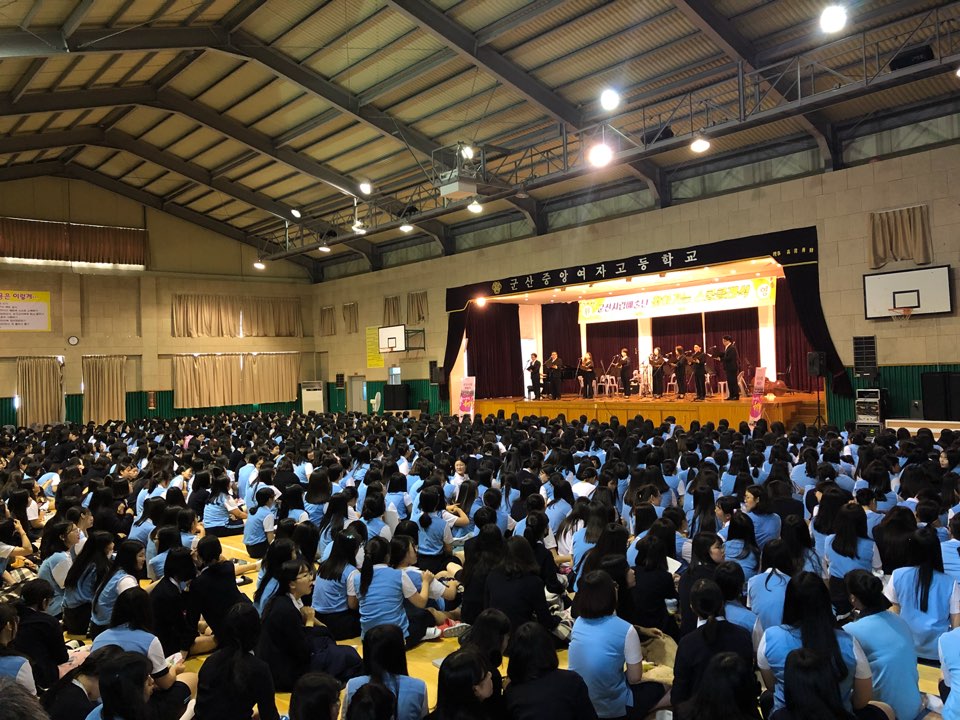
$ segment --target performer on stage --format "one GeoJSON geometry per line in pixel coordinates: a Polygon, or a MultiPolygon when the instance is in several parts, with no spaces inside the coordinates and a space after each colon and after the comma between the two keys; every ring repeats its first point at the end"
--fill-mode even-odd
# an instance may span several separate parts
{"type": "Polygon", "coordinates": [[[728,385],[729,395],[727,400],[740,400],[740,390],[738,381],[739,365],[739,358],[738,351],[730,335],[723,335],[722,340],[724,348],[721,359],[728,385]]]}
{"type": "Polygon", "coordinates": [[[594,396],[595,369],[591,353],[587,352],[583,357],[580,362],[578,370],[583,380],[583,397],[591,400],[594,396]]]}
{"type": "Polygon", "coordinates": [[[704,401],[706,390],[706,364],[707,356],[703,351],[701,345],[695,343],[693,346],[693,352],[689,359],[689,362],[692,368],[696,390],[696,401],[704,401]]]}
{"type": "Polygon", "coordinates": [[[626,397],[630,397],[631,391],[630,381],[632,376],[631,363],[627,348],[622,348],[618,361],[618,365],[620,370],[620,377],[624,395],[626,397]]]}
{"type": "Polygon", "coordinates": [[[682,345],[676,345],[674,351],[672,360],[675,365],[675,375],[677,386],[677,399],[684,399],[686,387],[686,372],[688,361],[683,349],[682,345]]]}
{"type": "Polygon", "coordinates": [[[561,392],[562,370],[563,364],[556,351],[554,351],[543,365],[547,378],[549,391],[552,399],[557,400],[561,399],[561,392]]]}
{"type": "Polygon", "coordinates": [[[649,357],[649,363],[652,369],[652,375],[653,397],[658,399],[663,395],[664,383],[664,371],[665,357],[662,355],[659,347],[655,347],[652,354],[649,357]]]}
{"type": "Polygon", "coordinates": [[[530,376],[530,384],[528,387],[528,393],[533,392],[535,400],[541,400],[541,364],[536,353],[531,353],[530,360],[526,369],[530,376]]]}

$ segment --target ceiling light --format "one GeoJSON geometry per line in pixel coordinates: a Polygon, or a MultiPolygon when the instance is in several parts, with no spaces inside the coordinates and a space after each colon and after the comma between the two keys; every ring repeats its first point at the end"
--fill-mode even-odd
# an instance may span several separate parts
{"type": "Polygon", "coordinates": [[[291,209],[290,212],[293,218],[297,219],[301,218],[302,215],[300,211],[296,209],[291,209]]]}
{"type": "Polygon", "coordinates": [[[600,96],[600,103],[602,108],[607,111],[613,111],[620,105],[620,96],[618,92],[612,88],[608,88],[603,90],[600,96]]]}
{"type": "Polygon", "coordinates": [[[606,144],[601,142],[591,147],[588,154],[588,159],[591,165],[595,167],[605,167],[612,161],[613,155],[612,149],[606,144]]]}
{"type": "Polygon", "coordinates": [[[847,22],[847,11],[845,7],[841,5],[830,5],[823,9],[820,18],[820,24],[821,30],[825,33],[831,34],[841,31],[845,26],[847,22]]]}
{"type": "Polygon", "coordinates": [[[352,227],[353,232],[359,235],[366,235],[366,230],[362,222],[358,221],[352,227]]]}
{"type": "Polygon", "coordinates": [[[372,191],[372,185],[368,182],[361,182],[359,185],[359,189],[361,193],[365,195],[369,195],[372,191]]]}
{"type": "Polygon", "coordinates": [[[253,263],[253,267],[257,270],[261,271],[266,269],[266,265],[261,260],[257,260],[257,261],[253,263]]]}
{"type": "Polygon", "coordinates": [[[460,152],[462,157],[467,160],[472,160],[475,155],[475,151],[471,146],[467,145],[461,145],[460,152]]]}
{"type": "Polygon", "coordinates": [[[694,139],[689,148],[694,152],[699,154],[708,151],[711,145],[709,141],[703,136],[698,134],[694,139]]]}
{"type": "Polygon", "coordinates": [[[957,76],[960,77],[960,68],[959,66],[956,72],[957,76]]]}
{"type": "Polygon", "coordinates": [[[483,307],[486,305],[487,301],[485,297],[481,296],[476,299],[476,305],[479,307],[483,307]]]}
{"type": "Polygon", "coordinates": [[[482,212],[483,208],[477,199],[475,199],[466,207],[471,213],[478,214],[482,212]]]}
{"type": "Polygon", "coordinates": [[[409,233],[415,228],[410,224],[406,222],[405,222],[398,228],[404,233],[409,233]]]}
{"type": "Polygon", "coordinates": [[[324,244],[318,248],[319,253],[320,252],[327,253],[331,252],[331,248],[326,244],[324,244]]]}

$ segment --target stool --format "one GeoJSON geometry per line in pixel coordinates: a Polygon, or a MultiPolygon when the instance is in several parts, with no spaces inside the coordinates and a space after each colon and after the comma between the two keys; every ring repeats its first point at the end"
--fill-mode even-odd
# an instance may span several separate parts
{"type": "Polygon", "coordinates": [[[678,393],[678,383],[676,374],[675,373],[671,375],[669,382],[668,380],[665,390],[666,393],[672,393],[670,392],[678,393]]]}
{"type": "Polygon", "coordinates": [[[729,397],[729,390],[727,381],[717,381],[717,394],[724,398],[729,397]]]}

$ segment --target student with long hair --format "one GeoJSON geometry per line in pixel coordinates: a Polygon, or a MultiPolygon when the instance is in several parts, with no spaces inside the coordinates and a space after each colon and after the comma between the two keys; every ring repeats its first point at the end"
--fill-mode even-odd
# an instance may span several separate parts
{"type": "Polygon", "coordinates": [[[882,563],[882,568],[885,575],[891,575],[897,568],[910,566],[912,561],[910,553],[910,539],[916,531],[918,526],[916,517],[913,511],[905,506],[896,506],[889,510],[879,524],[874,527],[873,538],[877,546],[882,563]]]}
{"type": "Polygon", "coordinates": [[[824,547],[824,558],[828,571],[830,591],[838,617],[843,618],[851,612],[851,607],[843,579],[848,572],[857,569],[876,571],[881,570],[881,560],[875,542],[868,537],[865,511],[858,505],[846,504],[838,511],[834,527],[834,534],[827,537],[824,547]]]}
{"type": "Polygon", "coordinates": [[[618,589],[608,574],[603,571],[594,571],[584,576],[575,598],[573,612],[577,616],[571,636],[568,667],[583,678],[588,688],[591,700],[599,718],[643,718],[664,699],[665,688],[661,683],[643,681],[643,658],[639,635],[633,626],[615,615],[618,589]]]}
{"type": "Polygon", "coordinates": [[[794,561],[795,572],[811,572],[823,576],[823,564],[817,552],[807,524],[802,518],[792,515],[784,519],[781,528],[781,539],[794,561]]]}
{"type": "Polygon", "coordinates": [[[782,540],[769,542],[761,554],[760,573],[747,583],[747,594],[748,606],[758,617],[761,628],[764,630],[782,623],[784,601],[787,585],[794,572],[794,562],[782,540]]]}
{"type": "Polygon", "coordinates": [[[95,651],[86,656],[81,664],[68,672],[61,678],[43,695],[42,704],[51,720],[86,720],[90,713],[100,705],[99,677],[105,663],[123,652],[116,646],[106,646],[95,651]]]}
{"type": "Polygon", "coordinates": [[[488,608],[481,613],[460,637],[460,647],[473,650],[485,657],[491,670],[494,689],[494,696],[488,703],[493,710],[503,711],[502,698],[503,680],[499,670],[511,640],[511,627],[509,618],[502,612],[494,608],[488,608]]]}
{"type": "Polygon", "coordinates": [[[658,537],[648,535],[636,543],[636,563],[634,569],[635,584],[631,589],[623,588],[621,592],[630,592],[633,596],[633,607],[635,624],[645,627],[658,629],[676,640],[679,640],[679,629],[675,618],[667,610],[666,602],[677,598],[676,586],[673,575],[667,568],[667,555],[663,544],[658,537]]]}
{"type": "Polygon", "coordinates": [[[453,528],[470,525],[470,519],[461,507],[454,505],[445,506],[444,494],[437,487],[427,487],[420,493],[419,504],[420,514],[416,520],[420,527],[419,552],[417,565],[422,569],[435,573],[444,569],[450,561],[454,561],[450,547],[453,540],[453,528]]]}
{"type": "Polygon", "coordinates": [[[487,708],[486,701],[493,696],[492,674],[485,659],[478,653],[468,649],[461,649],[447,656],[441,665],[438,673],[437,702],[435,709],[429,715],[430,720],[497,720],[487,708]]]}
{"type": "Polygon", "coordinates": [[[767,689],[773,691],[773,709],[778,710],[785,706],[785,687],[795,690],[786,680],[785,671],[789,654],[796,649],[805,648],[817,656],[821,665],[829,670],[824,677],[839,686],[842,706],[849,711],[859,711],[866,707],[872,698],[872,673],[865,656],[857,641],[850,635],[836,628],[830,594],[821,578],[811,573],[799,573],[788,582],[783,608],[783,624],[766,628],[757,653],[758,666],[767,689]]]}
{"type": "Polygon", "coordinates": [[[284,563],[297,557],[297,546],[290,538],[281,538],[271,544],[261,564],[261,570],[258,580],[258,584],[253,597],[253,603],[262,616],[267,604],[281,589],[281,583],[279,578],[284,563]]]}
{"type": "Polygon", "coordinates": [[[132,589],[140,588],[138,578],[144,567],[145,559],[145,551],[143,545],[136,541],[125,540],[118,546],[115,558],[99,582],[92,601],[92,609],[90,629],[90,637],[95,639],[97,635],[108,627],[114,606],[120,595],[132,589]]]}
{"type": "Polygon", "coordinates": [[[508,717],[514,720],[540,720],[545,717],[554,720],[595,720],[597,716],[585,682],[577,673],[559,668],[558,657],[552,637],[540,624],[531,622],[521,625],[516,631],[512,639],[507,673],[510,682],[503,695],[508,717]]]}
{"type": "Polygon", "coordinates": [[[685,635],[696,628],[697,618],[690,604],[690,594],[693,586],[698,580],[705,579],[713,580],[714,574],[718,565],[725,560],[724,555],[723,542],[718,535],[711,533],[701,533],[693,538],[691,560],[690,567],[681,576],[678,585],[678,598],[680,619],[680,636],[685,635]]]}
{"type": "Polygon", "coordinates": [[[272,509],[277,501],[273,486],[262,486],[255,491],[254,504],[249,507],[249,515],[244,526],[243,541],[249,556],[255,559],[261,559],[265,556],[267,549],[273,541],[277,518],[272,509]]]}
{"type": "Polygon", "coordinates": [[[716,502],[714,492],[709,486],[699,485],[692,491],[693,499],[693,512],[689,520],[690,536],[694,536],[701,531],[715,533],[719,531],[716,512],[716,502]]]}
{"type": "Polygon", "coordinates": [[[771,540],[778,538],[780,534],[781,520],[777,514],[765,486],[756,483],[747,488],[744,495],[744,510],[753,522],[757,547],[761,550],[771,540]]]}
{"type": "Polygon", "coordinates": [[[198,543],[196,552],[199,563],[198,575],[191,583],[187,599],[187,625],[196,628],[202,616],[216,638],[221,634],[224,619],[229,610],[236,604],[250,604],[250,599],[237,588],[237,575],[257,569],[257,564],[236,564],[224,557],[220,538],[211,535],[203,537],[198,543]]]}
{"type": "Polygon", "coordinates": [[[114,544],[113,538],[109,533],[100,531],[91,531],[86,543],[71,565],[64,580],[63,624],[67,633],[77,635],[85,635],[89,629],[93,601],[97,587],[110,566],[110,556],[113,552],[114,544]]]}
{"type": "Polygon", "coordinates": [[[726,560],[738,563],[742,568],[747,581],[757,574],[760,556],[760,552],[755,536],[753,522],[748,513],[736,512],[731,518],[728,528],[727,538],[724,543],[724,555],[726,560]]]}
{"type": "Polygon", "coordinates": [[[422,679],[409,677],[403,632],[397,625],[378,625],[365,634],[363,640],[363,662],[364,674],[351,679],[347,682],[343,708],[344,715],[349,716],[350,706],[359,690],[369,684],[380,686],[391,692],[395,699],[394,714],[395,720],[420,720],[428,714],[427,685],[422,679]]]}
{"type": "Polygon", "coordinates": [[[912,633],[917,657],[922,661],[936,662],[938,658],[938,642],[941,635],[960,625],[960,587],[954,579],[944,573],[940,544],[933,528],[927,526],[917,530],[909,542],[912,559],[911,566],[895,569],[883,592],[893,606],[893,610],[906,622],[912,633]]]}
{"type": "Polygon", "coordinates": [[[858,640],[869,662],[873,676],[873,694],[876,700],[889,704],[898,717],[909,718],[919,717],[924,706],[919,689],[919,676],[915,654],[913,635],[903,618],[890,611],[891,602],[884,596],[882,580],[866,570],[854,570],[844,578],[857,619],[844,626],[844,631],[858,640]]]}
{"type": "MultiPolygon", "coordinates": [[[[248,514],[230,494],[231,481],[229,476],[223,471],[212,476],[209,493],[203,508],[203,521],[206,534],[222,537],[241,535],[244,530],[244,521],[248,518],[248,514]]],[[[198,472],[197,479],[203,474],[198,472]]]]}
{"type": "Polygon", "coordinates": [[[472,623],[484,608],[484,594],[487,576],[500,562],[503,556],[504,540],[497,524],[491,523],[480,528],[476,541],[476,551],[465,555],[464,566],[460,578],[463,589],[461,600],[461,620],[466,623],[472,623]]]}
{"type": "Polygon", "coordinates": [[[552,613],[546,601],[544,583],[532,549],[526,538],[514,536],[507,540],[500,563],[487,575],[484,592],[484,607],[495,608],[505,613],[510,619],[512,628],[516,628],[525,622],[535,620],[551,631],[559,625],[559,618],[552,613]]]}
{"type": "Polygon", "coordinates": [[[757,707],[757,683],[752,661],[746,663],[741,656],[733,652],[723,652],[712,656],[707,664],[697,691],[691,698],[674,708],[674,717],[678,720],[759,720],[760,716],[757,707]]]}
{"type": "Polygon", "coordinates": [[[156,532],[156,537],[150,541],[155,547],[156,553],[147,561],[147,579],[156,580],[163,575],[163,570],[167,555],[172,549],[184,547],[182,541],[182,534],[177,526],[160,526],[156,532]]]}
{"type": "Polygon", "coordinates": [[[227,613],[218,638],[219,649],[206,659],[199,672],[195,719],[200,720],[250,720],[255,706],[259,720],[279,720],[279,714],[276,707],[274,685],[269,666],[254,654],[261,634],[260,616],[250,604],[234,605],[227,613]]]}
{"type": "Polygon", "coordinates": [[[324,559],[327,548],[333,541],[338,533],[342,531],[349,522],[349,499],[346,493],[338,492],[330,497],[318,526],[320,533],[319,549],[320,557],[324,559]]]}
{"type": "Polygon", "coordinates": [[[297,682],[291,695],[288,720],[336,720],[340,715],[340,696],[343,686],[337,679],[325,673],[319,672],[311,672],[302,676],[297,682]]]}
{"type": "Polygon", "coordinates": [[[349,606],[347,591],[347,581],[351,574],[357,571],[358,556],[363,546],[362,539],[355,529],[348,528],[337,535],[328,558],[320,563],[315,581],[311,604],[316,612],[316,619],[328,628],[336,641],[360,636],[360,622],[358,610],[349,606]]]}
{"type": "Polygon", "coordinates": [[[35,683],[34,672],[28,658],[20,654],[14,647],[14,643],[19,627],[19,619],[17,611],[13,604],[5,603],[0,603],[0,678],[9,678],[24,688],[32,695],[37,695],[37,688],[35,683]]]}
{"type": "Polygon", "coordinates": [[[325,514],[327,505],[334,492],[339,492],[339,485],[335,489],[328,472],[325,468],[316,468],[310,473],[304,498],[304,508],[308,514],[310,522],[319,528],[325,514]]]}
{"type": "Polygon", "coordinates": [[[73,562],[74,550],[79,538],[79,530],[75,524],[68,522],[62,521],[55,524],[50,534],[50,540],[48,544],[49,555],[43,560],[38,571],[38,578],[48,581],[53,591],[54,595],[46,611],[51,615],[58,617],[62,614],[66,577],[73,562]]]}
{"type": "MultiPolygon", "coordinates": [[[[104,663],[99,675],[99,687],[102,703],[88,716],[87,720],[153,720],[156,714],[150,702],[155,691],[150,662],[146,656],[135,652],[123,652],[104,663]]],[[[180,708],[180,715],[186,708],[180,708]]]]}

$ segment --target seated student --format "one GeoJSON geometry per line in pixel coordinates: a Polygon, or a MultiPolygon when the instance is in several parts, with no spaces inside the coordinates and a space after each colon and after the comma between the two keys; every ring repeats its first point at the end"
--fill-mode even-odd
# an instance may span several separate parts
{"type": "Polygon", "coordinates": [[[678,704],[690,699],[699,689],[709,662],[715,656],[724,652],[733,652],[740,656],[748,666],[752,666],[754,654],[751,634],[743,628],[726,620],[723,595],[716,582],[709,580],[700,580],[692,586],[690,604],[698,618],[698,627],[679,641],[674,668],[674,680],[671,691],[671,702],[678,704]]]}
{"type": "Polygon", "coordinates": [[[546,601],[544,584],[530,544],[524,537],[513,536],[507,540],[502,557],[498,565],[487,574],[484,591],[484,607],[502,610],[510,619],[512,628],[516,628],[524,623],[535,619],[551,631],[559,625],[560,618],[552,613],[546,601]]]}
{"type": "Polygon", "coordinates": [[[326,673],[312,672],[304,675],[298,680],[291,695],[288,720],[336,720],[340,715],[340,697],[342,689],[341,683],[326,673]]]}
{"type": "Polygon", "coordinates": [[[18,605],[19,623],[18,631],[12,645],[15,649],[30,658],[36,684],[38,688],[49,688],[60,678],[60,667],[69,662],[70,658],[63,639],[63,630],[58,620],[46,611],[54,596],[53,590],[48,582],[42,578],[27,582],[23,587],[21,593],[21,601],[18,605]]]}
{"type": "Polygon", "coordinates": [[[296,558],[298,554],[297,545],[289,538],[279,538],[270,545],[261,564],[257,588],[253,597],[254,604],[258,611],[262,615],[268,602],[280,591],[279,575],[281,572],[283,563],[296,558]]]}
{"type": "Polygon", "coordinates": [[[661,683],[643,681],[643,658],[639,635],[634,627],[615,615],[618,590],[610,576],[603,571],[592,571],[582,579],[575,598],[573,611],[577,618],[571,632],[568,667],[580,675],[587,685],[591,700],[599,718],[643,718],[665,699],[665,688],[661,683]]]}
{"type": "Polygon", "coordinates": [[[88,716],[86,720],[127,720],[131,718],[178,718],[183,714],[190,699],[189,692],[160,691],[152,675],[153,665],[147,656],[139,652],[126,651],[120,653],[104,663],[100,673],[99,687],[102,701],[88,716]]]}
{"type": "Polygon", "coordinates": [[[403,631],[397,625],[380,625],[367,632],[363,639],[363,666],[365,674],[351,679],[347,682],[343,708],[344,716],[349,717],[350,706],[358,690],[369,683],[383,686],[395,696],[395,720],[420,720],[427,715],[428,709],[426,683],[422,680],[410,677],[408,673],[403,631]]]}
{"type": "Polygon", "coordinates": [[[845,583],[858,616],[856,620],[844,626],[845,632],[857,639],[869,662],[873,676],[873,692],[875,699],[891,706],[898,717],[911,718],[920,717],[924,706],[919,689],[919,675],[915,658],[913,636],[907,623],[890,610],[890,601],[883,595],[883,584],[881,580],[865,570],[854,570],[845,577],[845,583]]]}
{"type": "Polygon", "coordinates": [[[914,640],[916,655],[922,661],[937,661],[939,637],[950,629],[960,626],[960,587],[954,579],[943,572],[942,557],[938,540],[933,527],[924,527],[918,529],[910,541],[911,566],[895,569],[883,593],[893,605],[893,611],[900,615],[910,628],[914,640]]]}
{"type": "Polygon", "coordinates": [[[868,537],[865,512],[859,505],[847,504],[838,511],[834,527],[834,534],[827,537],[824,547],[824,559],[828,570],[831,595],[838,617],[843,618],[852,611],[843,581],[846,574],[854,569],[881,570],[881,559],[875,542],[868,537]]]}
{"type": "Polygon", "coordinates": [[[944,572],[950,576],[955,580],[960,581],[960,514],[956,514],[948,521],[948,527],[950,535],[949,539],[941,543],[941,550],[944,572]]]}
{"type": "Polygon", "coordinates": [[[155,543],[156,553],[147,563],[147,577],[151,580],[156,580],[163,576],[163,570],[168,553],[171,549],[183,547],[182,536],[178,527],[174,526],[162,526],[157,529],[155,539],[149,542],[155,543]]]}
{"type": "Polygon", "coordinates": [[[781,529],[781,539],[793,559],[796,570],[810,572],[823,576],[823,563],[817,552],[807,524],[803,519],[796,516],[788,516],[783,522],[781,529]]]}
{"type": "MultiPolygon", "coordinates": [[[[454,578],[457,571],[445,570],[434,576],[429,585],[427,606],[421,609],[408,600],[404,602],[404,609],[411,627],[436,628],[441,631],[443,638],[457,636],[467,628],[453,619],[452,614],[447,612],[448,603],[452,605],[458,600],[459,582],[454,578]]],[[[403,572],[412,582],[417,594],[422,591],[424,583],[422,571],[415,566],[418,556],[414,537],[398,533],[394,537],[390,544],[390,566],[403,572]]],[[[455,564],[451,568],[459,568],[455,564]]]]}
{"type": "MultiPolygon", "coordinates": [[[[500,563],[503,556],[504,541],[498,526],[492,522],[482,526],[477,537],[464,546],[471,548],[471,552],[465,554],[465,561],[460,577],[460,582],[463,588],[460,607],[461,621],[471,625],[484,608],[484,595],[487,576],[500,563]]],[[[485,510],[481,509],[476,515],[482,516],[485,510]]]]}
{"type": "Polygon", "coordinates": [[[8,678],[15,681],[33,695],[37,695],[37,689],[30,661],[16,650],[13,644],[18,631],[19,622],[17,612],[14,606],[8,603],[0,603],[0,678],[8,678]]]}
{"type": "Polygon", "coordinates": [[[261,617],[250,604],[236,604],[228,611],[222,625],[218,650],[205,660],[199,671],[197,698],[195,713],[196,720],[250,720],[254,715],[254,706],[259,720],[278,720],[280,716],[276,708],[274,686],[269,666],[253,654],[261,635],[261,617]]]}
{"type": "Polygon", "coordinates": [[[249,507],[250,514],[244,526],[243,540],[248,554],[255,559],[262,559],[266,553],[269,546],[273,541],[276,524],[276,517],[273,510],[276,500],[276,495],[272,486],[263,486],[256,491],[254,504],[249,507]]]}
{"type": "Polygon", "coordinates": [[[763,630],[782,624],[784,599],[788,583],[794,571],[794,564],[787,548],[782,540],[775,540],[768,544],[761,553],[761,573],[750,580],[747,584],[747,607],[756,614],[763,630]]]}
{"type": "Polygon", "coordinates": [[[237,575],[256,569],[257,564],[236,564],[223,557],[220,540],[215,536],[206,536],[199,541],[197,551],[200,568],[196,578],[192,581],[187,600],[187,627],[198,627],[201,616],[216,636],[228,611],[234,604],[249,604],[251,600],[238,589],[236,579],[237,575]]]}
{"type": "Polygon", "coordinates": [[[358,689],[354,695],[351,704],[346,710],[343,715],[344,720],[394,720],[397,716],[397,699],[393,692],[383,686],[372,683],[367,683],[358,689]]]}
{"type": "Polygon", "coordinates": [[[72,564],[75,553],[75,547],[79,539],[79,530],[75,524],[67,522],[58,522],[51,528],[50,541],[46,549],[50,554],[43,560],[38,571],[38,577],[48,582],[53,592],[53,596],[46,611],[54,617],[59,617],[62,613],[64,597],[64,585],[67,574],[72,564]]]}
{"type": "Polygon", "coordinates": [[[64,582],[63,624],[66,632],[75,635],[85,635],[89,629],[92,610],[92,603],[96,589],[111,564],[110,557],[113,553],[114,543],[112,536],[108,533],[99,531],[92,531],[67,573],[64,582]]]}
{"type": "Polygon", "coordinates": [[[256,655],[269,665],[276,689],[282,692],[290,692],[300,676],[310,671],[329,671],[343,681],[360,674],[360,658],[352,647],[338,646],[325,628],[315,627],[315,613],[312,607],[303,605],[301,598],[310,595],[314,576],[309,566],[299,558],[284,562],[278,577],[281,591],[268,602],[263,615],[261,636],[257,646],[256,655]]]}
{"type": "Polygon", "coordinates": [[[751,634],[754,650],[758,645],[763,631],[757,614],[743,605],[745,583],[742,569],[737,563],[726,561],[718,566],[713,579],[717,583],[725,602],[723,616],[730,622],[741,627],[751,634]]]}
{"type": "Polygon", "coordinates": [[[233,536],[242,534],[244,530],[244,521],[248,517],[246,511],[240,507],[239,502],[230,495],[230,477],[224,472],[212,476],[209,494],[204,505],[202,518],[206,534],[215,535],[219,537],[233,536]]]}
{"type": "Polygon", "coordinates": [[[389,541],[392,537],[393,533],[391,528],[384,520],[384,516],[386,512],[386,502],[383,494],[379,492],[371,492],[364,498],[360,521],[367,526],[369,538],[378,535],[389,541]]]}
{"type": "Polygon", "coordinates": [[[190,550],[184,547],[177,547],[168,552],[160,581],[155,585],[150,593],[150,602],[153,609],[155,633],[161,642],[165,655],[169,656],[180,652],[184,659],[190,656],[209,653],[216,648],[216,641],[212,634],[198,634],[197,626],[190,626],[187,621],[187,598],[185,589],[196,577],[197,572],[190,550]]]}
{"type": "MultiPolygon", "coordinates": [[[[540,511],[528,514],[523,534],[531,546],[547,591],[555,595],[561,595],[565,592],[566,588],[554,558],[554,554],[547,549],[544,542],[550,530],[548,517],[545,513],[540,511]]],[[[621,532],[616,536],[624,550],[618,553],[624,556],[628,537],[627,530],[618,524],[611,525],[621,532]]],[[[597,547],[591,552],[595,554],[597,563],[608,549],[604,542],[603,532],[597,547]]],[[[590,562],[585,559],[584,563],[585,567],[590,562]]]]}
{"type": "Polygon", "coordinates": [[[492,697],[494,692],[491,671],[482,655],[470,649],[460,649],[449,655],[442,662],[438,675],[436,708],[427,716],[431,720],[499,720],[490,711],[486,702],[492,697]]]}
{"type": "Polygon", "coordinates": [[[700,579],[713,579],[717,566],[724,561],[723,542],[717,534],[703,532],[698,534],[693,540],[692,549],[692,558],[690,568],[682,574],[678,583],[678,595],[680,622],[680,635],[682,636],[696,629],[697,618],[690,605],[690,594],[693,584],[700,579]]]}
{"type": "Polygon", "coordinates": [[[765,486],[756,484],[748,487],[744,495],[744,510],[754,523],[754,528],[757,545],[760,550],[770,541],[780,537],[781,518],[776,513],[765,486]]]}
{"type": "Polygon", "coordinates": [[[784,704],[770,716],[770,720],[801,720],[805,718],[819,718],[843,720],[896,720],[891,708],[880,703],[868,702],[851,713],[844,702],[842,691],[837,679],[834,667],[815,651],[802,646],[790,652],[786,659],[784,673],[784,704]]]}
{"type": "Polygon", "coordinates": [[[760,553],[755,536],[753,524],[748,513],[736,512],[729,522],[727,538],[724,542],[724,556],[726,560],[738,563],[742,568],[747,581],[757,573],[760,553]]]}
{"type": "Polygon", "coordinates": [[[573,671],[559,669],[559,662],[553,638],[540,624],[531,622],[521,625],[513,635],[507,672],[510,682],[503,694],[508,716],[513,720],[539,720],[544,717],[553,720],[595,720],[597,715],[590,698],[588,689],[582,678],[573,671]]]}
{"type": "Polygon", "coordinates": [[[71,670],[54,684],[44,695],[42,699],[43,706],[51,720],[85,720],[88,716],[100,703],[99,675],[105,663],[121,653],[121,649],[115,646],[106,646],[88,655],[79,666],[71,670]]]}
{"type": "Polygon", "coordinates": [[[667,555],[663,544],[658,537],[648,535],[636,543],[635,583],[633,588],[624,588],[624,592],[630,592],[633,596],[634,619],[640,627],[657,628],[675,640],[679,640],[679,629],[675,617],[667,611],[666,600],[676,600],[677,592],[673,574],[667,568],[667,555]]]}
{"type": "Polygon", "coordinates": [[[144,568],[146,554],[143,545],[136,541],[124,540],[118,547],[115,558],[99,583],[93,599],[90,629],[90,637],[95,639],[98,634],[108,627],[115,603],[121,594],[139,587],[138,579],[144,568]]]}
{"type": "Polygon", "coordinates": [[[336,641],[358,637],[360,633],[360,623],[358,610],[349,608],[347,592],[347,581],[350,575],[356,571],[357,558],[362,547],[361,538],[355,530],[349,528],[340,532],[333,542],[329,557],[320,563],[315,581],[311,604],[316,612],[316,619],[328,628],[336,641]]]}
{"type": "MultiPolygon", "coordinates": [[[[811,651],[820,658],[819,664],[828,669],[826,676],[839,686],[842,705],[848,711],[863,711],[872,699],[872,673],[868,662],[856,639],[836,627],[830,595],[822,579],[811,573],[799,573],[790,580],[787,586],[783,608],[783,624],[766,629],[757,652],[757,663],[766,688],[773,692],[772,703],[775,712],[785,706],[785,670],[788,656],[792,651],[802,647],[811,651]]],[[[769,701],[761,701],[761,707],[769,706],[769,701]]]]}
{"type": "Polygon", "coordinates": [[[451,555],[450,548],[453,539],[452,528],[470,525],[470,519],[463,510],[454,505],[444,506],[443,494],[438,488],[428,487],[421,492],[419,501],[420,513],[417,521],[421,528],[418,546],[419,552],[417,567],[434,573],[444,569],[450,561],[457,560],[451,555]]]}
{"type": "MultiPolygon", "coordinates": [[[[197,677],[195,673],[185,672],[183,660],[168,667],[160,640],[152,633],[153,625],[152,611],[147,592],[137,587],[125,592],[118,597],[111,618],[110,627],[99,633],[92,646],[93,651],[109,645],[115,645],[129,653],[136,653],[147,658],[154,687],[149,703],[161,720],[177,720],[183,712],[183,708],[196,692],[197,677]]],[[[103,684],[105,678],[101,678],[101,691],[103,684]]]]}
{"type": "Polygon", "coordinates": [[[697,692],[687,701],[674,708],[674,719],[679,720],[759,720],[760,716],[757,707],[757,682],[752,662],[747,663],[735,652],[724,652],[713,656],[707,665],[697,692]]]}

